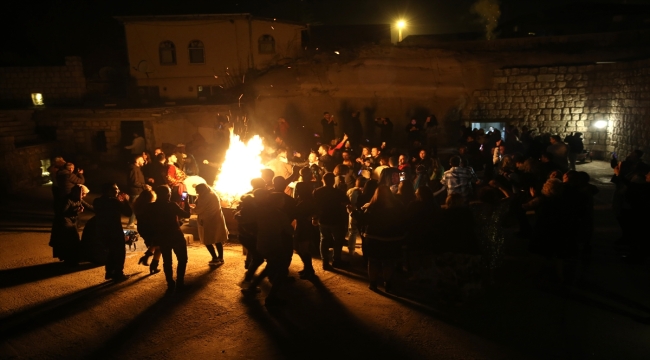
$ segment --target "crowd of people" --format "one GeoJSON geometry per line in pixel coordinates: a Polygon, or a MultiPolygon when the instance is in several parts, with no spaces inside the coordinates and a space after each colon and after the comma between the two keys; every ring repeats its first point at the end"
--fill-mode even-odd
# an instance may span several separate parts
{"type": "MultiPolygon", "coordinates": [[[[185,169],[191,170],[192,158],[183,153],[180,147],[167,156],[160,148],[156,148],[152,157],[147,151],[132,154],[134,160],[129,164],[125,192],[121,192],[117,184],[109,183],[102,184],[102,194],[90,204],[83,199],[89,193],[82,170],[60,157],[56,157],[50,169],[55,217],[51,235],[50,245],[53,249],[53,256],[73,266],[84,260],[90,260],[105,264],[105,279],[119,281],[129,277],[124,273],[125,251],[125,237],[137,227],[138,234],[144,241],[147,250],[137,263],[148,266],[151,274],[158,273],[161,256],[169,292],[173,292],[184,285],[184,275],[187,262],[187,253],[185,237],[181,229],[183,221],[193,213],[197,214],[199,236],[212,256],[211,265],[223,265],[223,243],[229,238],[219,199],[206,184],[198,184],[194,190],[198,196],[190,205],[187,189],[183,181],[188,177],[185,169]],[[80,239],[77,222],[80,213],[88,210],[94,212],[95,216],[87,222],[80,239]],[[177,275],[173,278],[172,263],[172,252],[177,257],[177,275]],[[129,217],[125,227],[121,220],[122,216],[129,217]]],[[[134,134],[134,144],[138,143],[139,134],[134,134]]]]}
{"type": "MultiPolygon", "coordinates": [[[[323,128],[312,148],[292,139],[287,121],[280,118],[274,134],[275,140],[264,153],[267,166],[251,183],[252,190],[240,199],[236,215],[239,241],[246,249],[244,294],[256,294],[261,281],[267,277],[273,286],[266,299],[268,305],[283,304],[282,289],[292,278],[287,275],[294,250],[302,261],[301,280],[316,276],[312,259],[317,253],[324,271],[346,271],[354,261],[366,265],[370,290],[395,291],[395,271],[406,272],[408,281],[435,286],[444,300],[458,302],[487,281],[502,263],[506,227],[518,227],[517,238],[528,239],[530,251],[541,256],[558,284],[572,284],[578,273],[578,264],[589,260],[594,224],[594,197],[598,192],[587,173],[576,170],[576,158],[585,151],[580,133],[571,133],[563,139],[558,135],[536,134],[532,129],[509,126],[502,130],[460,128],[457,151],[444,161],[438,153],[437,121],[433,115],[408,122],[403,138],[407,141],[393,143],[393,124],[388,118],[374,120],[382,135],[376,144],[365,140],[358,112],[347,119],[340,138],[336,137],[338,123],[326,112],[321,122],[323,128]],[[259,267],[266,261],[266,267],[258,273],[259,267]]],[[[101,231],[109,250],[106,278],[123,279],[124,249],[107,245],[123,234],[119,214],[130,215],[128,226],[132,226],[137,218],[137,228],[149,248],[139,263],[146,264],[152,255],[151,272],[155,274],[161,255],[170,293],[181,287],[188,256],[179,220],[197,213],[200,237],[212,257],[210,265],[223,265],[223,244],[229,236],[219,198],[207,184],[196,185],[197,199],[192,205],[187,200],[183,181],[189,172],[197,176],[200,163],[216,169],[214,162],[182,151],[167,155],[157,148],[152,157],[137,153],[129,170],[128,196],[120,195],[116,185],[108,183],[92,206],[84,202],[83,173],[59,158],[57,165],[55,204],[56,218],[51,237],[55,257],[75,263],[79,257],[68,252],[64,238],[71,237],[79,211],[94,208],[98,219],[97,228],[114,230],[101,231]],[[176,280],[172,272],[172,251],[178,262],[176,280]]],[[[649,249],[646,241],[634,236],[649,208],[650,168],[641,161],[643,153],[637,150],[622,162],[612,160],[617,188],[616,212],[623,231],[623,240],[636,260],[644,258],[649,249]]]]}

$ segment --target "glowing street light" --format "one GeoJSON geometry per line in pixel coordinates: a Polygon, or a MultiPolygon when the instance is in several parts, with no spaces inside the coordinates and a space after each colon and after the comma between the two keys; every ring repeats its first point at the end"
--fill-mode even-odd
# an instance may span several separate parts
{"type": "Polygon", "coordinates": [[[406,26],[406,22],[403,20],[399,20],[396,25],[397,25],[398,31],[398,42],[401,42],[402,40],[402,31],[405,27],[406,26]]]}
{"type": "Polygon", "coordinates": [[[594,125],[595,127],[600,129],[604,128],[608,125],[607,121],[603,120],[598,120],[600,121],[596,121],[594,125]]]}

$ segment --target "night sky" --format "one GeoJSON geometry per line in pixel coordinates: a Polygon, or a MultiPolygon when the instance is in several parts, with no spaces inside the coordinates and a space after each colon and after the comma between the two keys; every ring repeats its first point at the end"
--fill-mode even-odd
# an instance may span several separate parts
{"type": "MultiPolygon", "coordinates": [[[[124,59],[122,26],[111,17],[119,15],[216,13],[252,13],[256,15],[299,21],[314,24],[350,24],[391,23],[402,16],[410,24],[404,35],[419,34],[465,32],[479,32],[483,28],[478,16],[469,11],[475,0],[254,0],[175,0],[77,0],[23,1],[11,0],[3,3],[4,11],[0,12],[0,23],[6,40],[0,53],[0,65],[19,64],[45,64],[61,62],[64,55],[82,55],[85,61],[100,59],[109,62],[118,63],[124,59]]],[[[500,0],[501,21],[565,4],[568,0],[500,0]]],[[[580,0],[584,2],[625,2],[622,0],[580,0]]],[[[626,3],[650,3],[648,0],[635,0],[626,3]]]]}

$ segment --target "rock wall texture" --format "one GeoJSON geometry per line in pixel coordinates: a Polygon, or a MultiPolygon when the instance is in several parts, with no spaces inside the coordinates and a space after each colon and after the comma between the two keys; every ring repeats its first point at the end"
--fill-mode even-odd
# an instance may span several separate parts
{"type": "Polygon", "coordinates": [[[195,133],[201,133],[208,143],[212,142],[210,138],[211,130],[218,128],[217,117],[221,114],[230,114],[230,106],[214,105],[181,106],[166,108],[126,109],[49,109],[36,112],[34,120],[39,127],[48,127],[56,130],[57,153],[80,162],[115,161],[120,160],[120,155],[124,152],[123,145],[131,143],[131,133],[128,139],[122,139],[122,128],[126,122],[138,121],[142,123],[148,150],[161,146],[164,143],[176,144],[190,141],[195,133]]]}
{"type": "Polygon", "coordinates": [[[520,67],[495,70],[493,74],[493,86],[489,89],[473,91],[471,104],[462,118],[474,122],[503,122],[537,129],[539,133],[558,134],[563,137],[570,132],[583,132],[586,145],[607,157],[612,150],[624,155],[635,149],[642,149],[646,154],[650,153],[650,60],[574,66],[560,66],[524,68],[520,67]],[[599,122],[605,121],[606,126],[602,128],[595,126],[599,122]]]}
{"type": "Polygon", "coordinates": [[[1,191],[8,192],[13,192],[23,189],[28,189],[40,186],[48,179],[42,176],[42,160],[48,161],[51,157],[54,144],[49,143],[18,148],[7,151],[3,151],[0,155],[0,177],[1,191]]]}
{"type": "Polygon", "coordinates": [[[31,104],[31,93],[42,93],[45,105],[52,104],[72,104],[79,103],[86,93],[86,81],[83,71],[82,59],[78,57],[65,57],[65,65],[61,66],[19,67],[0,67],[0,102],[20,105],[31,104]]]}
{"type": "MultiPolygon", "coordinates": [[[[253,94],[246,94],[243,100],[251,104],[250,114],[256,121],[273,126],[279,117],[284,117],[292,125],[309,127],[320,132],[319,121],[326,110],[342,119],[349,116],[351,111],[360,111],[367,139],[377,135],[373,120],[376,117],[390,117],[395,125],[394,140],[405,139],[404,127],[413,115],[423,122],[427,114],[435,114],[440,123],[439,142],[451,144],[456,140],[459,123],[473,119],[506,118],[505,110],[520,110],[510,118],[534,122],[547,121],[572,121],[570,128],[585,128],[584,121],[598,113],[585,112],[584,103],[597,82],[605,83],[609,80],[593,77],[597,74],[614,67],[606,65],[564,66],[549,66],[549,64],[594,64],[601,61],[620,61],[650,57],[650,32],[625,33],[460,42],[436,44],[434,48],[405,43],[399,46],[371,46],[334,52],[313,52],[302,59],[281,68],[273,69],[258,77],[252,82],[253,94]],[[582,109],[581,113],[571,113],[573,107],[582,109]],[[472,110],[481,110],[478,114],[469,115],[472,110]],[[544,105],[540,105],[541,97],[545,97],[544,105]],[[554,108],[542,107],[551,103],[554,108]]],[[[602,147],[606,146],[604,135],[593,132],[589,135],[602,147]]],[[[560,122],[542,126],[549,129],[561,127],[560,122]]],[[[618,91],[612,79],[611,88],[623,97],[624,91],[618,91]]],[[[607,107],[620,107],[609,103],[607,107]]]]}

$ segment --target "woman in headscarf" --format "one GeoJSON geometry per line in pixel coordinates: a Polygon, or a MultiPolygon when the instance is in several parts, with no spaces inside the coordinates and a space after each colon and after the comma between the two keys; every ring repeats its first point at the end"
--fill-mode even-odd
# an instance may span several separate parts
{"type": "Polygon", "coordinates": [[[228,241],[228,231],[221,206],[221,201],[217,195],[205,184],[197,184],[196,189],[198,197],[193,208],[193,212],[198,215],[198,230],[200,239],[210,253],[212,258],[208,265],[221,265],[224,263],[223,254],[223,242],[228,241]]]}

